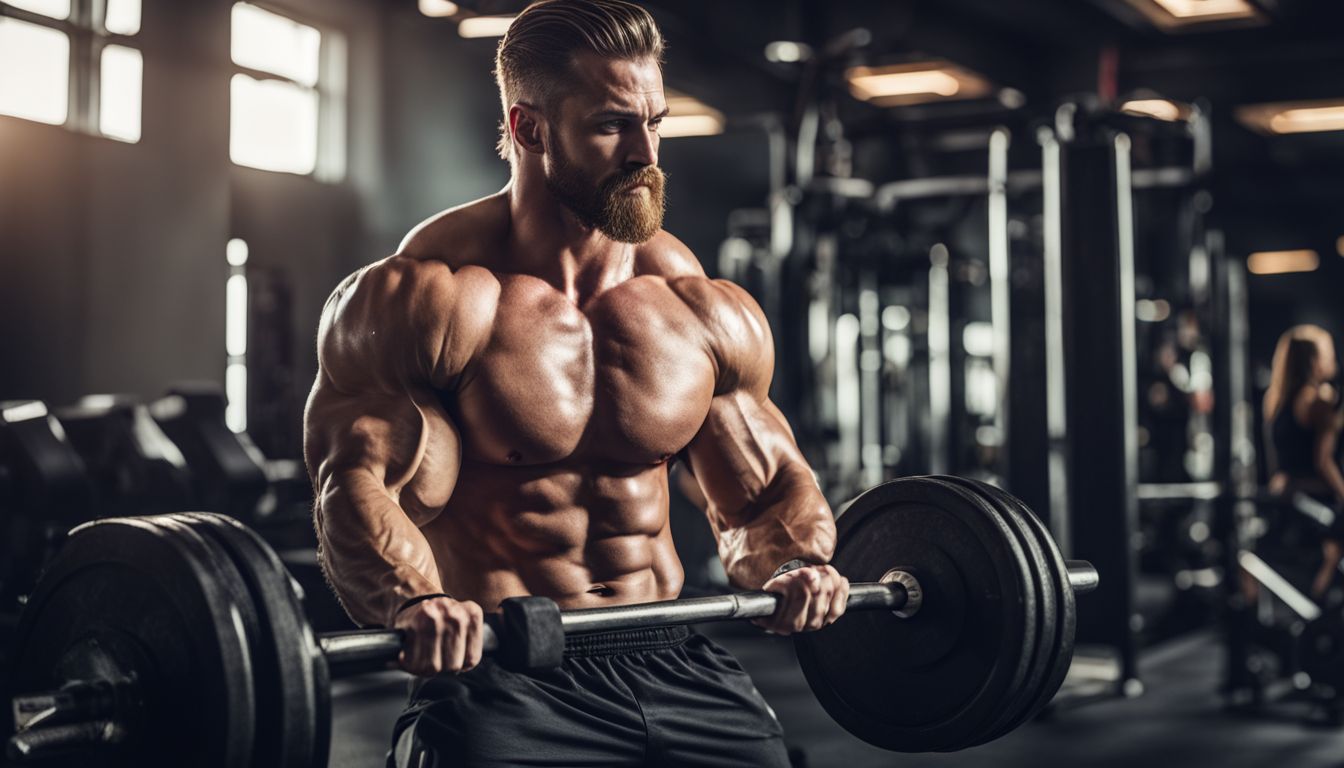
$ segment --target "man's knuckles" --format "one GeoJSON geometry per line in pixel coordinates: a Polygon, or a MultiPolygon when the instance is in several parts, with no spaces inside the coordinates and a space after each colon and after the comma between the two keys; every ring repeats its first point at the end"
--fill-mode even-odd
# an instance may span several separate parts
{"type": "Polygon", "coordinates": [[[483,618],[483,611],[477,603],[465,601],[461,602],[443,600],[441,601],[428,601],[423,609],[413,617],[414,628],[418,630],[438,634],[451,631],[461,632],[470,627],[478,626],[483,618]]]}

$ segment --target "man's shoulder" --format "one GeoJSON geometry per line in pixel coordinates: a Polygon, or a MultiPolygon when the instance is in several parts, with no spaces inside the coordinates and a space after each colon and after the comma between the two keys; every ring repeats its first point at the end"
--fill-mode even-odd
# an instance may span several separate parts
{"type": "Polygon", "coordinates": [[[767,389],[773,367],[773,341],[766,318],[757,301],[749,292],[729,280],[708,278],[702,272],[696,276],[690,274],[666,278],[667,285],[701,322],[707,334],[708,347],[712,350],[718,367],[718,391],[722,392],[745,388],[762,393],[767,389]]]}
{"type": "Polygon", "coordinates": [[[405,377],[407,381],[440,385],[461,370],[487,334],[494,315],[497,290],[489,272],[468,266],[455,270],[442,260],[397,254],[360,269],[344,280],[331,295],[324,309],[318,336],[319,363],[334,382],[405,377]]]}
{"type": "Polygon", "coordinates": [[[699,261],[689,247],[673,235],[664,230],[659,230],[651,239],[635,248],[635,271],[637,275],[651,275],[670,279],[682,277],[705,277],[705,272],[699,261]]]}
{"type": "Polygon", "coordinates": [[[498,249],[506,241],[508,229],[508,201],[505,194],[499,193],[436,213],[413,227],[403,239],[396,255],[419,261],[440,261],[455,269],[466,265],[487,263],[492,254],[492,243],[498,249]]]}

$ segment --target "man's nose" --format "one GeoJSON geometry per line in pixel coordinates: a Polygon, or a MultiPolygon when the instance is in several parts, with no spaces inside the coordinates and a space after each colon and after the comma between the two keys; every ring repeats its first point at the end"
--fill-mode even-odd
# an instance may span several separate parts
{"type": "Polygon", "coordinates": [[[643,126],[636,132],[627,150],[626,165],[627,169],[634,170],[645,166],[656,165],[658,160],[658,146],[659,142],[656,130],[648,126],[643,126]]]}

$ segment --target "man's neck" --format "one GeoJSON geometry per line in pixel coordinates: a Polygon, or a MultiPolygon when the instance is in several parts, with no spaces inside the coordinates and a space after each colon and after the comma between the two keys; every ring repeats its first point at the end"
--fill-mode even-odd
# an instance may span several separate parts
{"type": "Polygon", "coordinates": [[[570,210],[557,200],[539,173],[529,173],[520,168],[506,189],[511,221],[507,256],[510,271],[531,275],[543,279],[581,306],[590,298],[632,276],[635,245],[613,241],[595,229],[584,226],[570,210]]]}

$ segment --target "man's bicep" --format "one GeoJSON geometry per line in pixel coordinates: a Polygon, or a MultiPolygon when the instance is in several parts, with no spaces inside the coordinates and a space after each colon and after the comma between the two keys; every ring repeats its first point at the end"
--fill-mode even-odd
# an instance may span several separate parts
{"type": "Polygon", "coordinates": [[[385,394],[377,391],[351,392],[338,388],[321,372],[311,394],[305,418],[305,455],[319,502],[333,494],[348,494],[355,480],[374,482],[420,526],[432,519],[446,503],[457,478],[460,458],[459,436],[445,411],[430,392],[385,394]]]}

